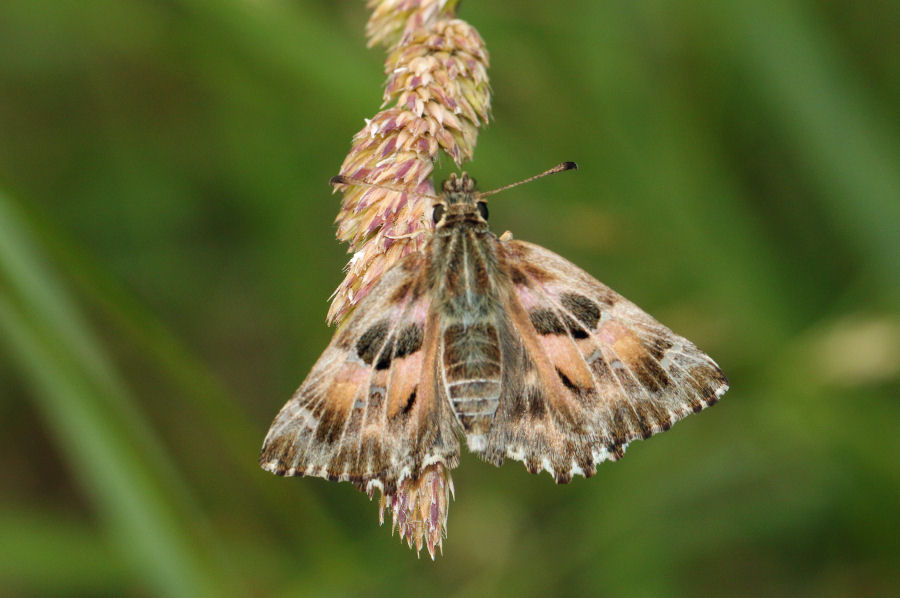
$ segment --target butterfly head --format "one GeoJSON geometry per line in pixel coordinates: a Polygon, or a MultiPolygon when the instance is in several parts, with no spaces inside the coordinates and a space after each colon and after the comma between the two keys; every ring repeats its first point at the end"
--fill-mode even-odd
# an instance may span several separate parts
{"type": "MultiPolygon", "coordinates": [[[[575,162],[564,162],[542,173],[514,183],[486,192],[476,192],[476,181],[465,172],[458,176],[453,172],[443,184],[441,196],[437,197],[426,194],[417,194],[422,197],[434,200],[432,216],[436,231],[451,225],[462,224],[477,225],[478,228],[487,229],[488,209],[485,197],[548,175],[578,168],[575,162]]],[[[337,175],[330,180],[331,185],[356,185],[373,188],[379,188],[403,194],[410,193],[409,189],[378,183],[372,183],[343,175],[337,175]]]]}
{"type": "Polygon", "coordinates": [[[436,228],[442,228],[452,223],[457,223],[462,221],[479,224],[486,224],[488,216],[487,204],[476,191],[476,181],[465,173],[459,176],[452,172],[448,179],[443,183],[441,196],[433,207],[433,220],[436,228]]]}

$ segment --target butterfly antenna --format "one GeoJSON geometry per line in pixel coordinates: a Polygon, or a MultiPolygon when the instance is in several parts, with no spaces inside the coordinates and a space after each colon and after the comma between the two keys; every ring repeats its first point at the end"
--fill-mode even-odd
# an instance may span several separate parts
{"type": "Polygon", "coordinates": [[[484,197],[495,194],[500,192],[538,179],[550,175],[570,170],[576,170],[579,168],[575,162],[568,161],[570,162],[564,162],[546,171],[517,182],[490,191],[478,193],[478,197],[484,197]]]}
{"type": "Polygon", "coordinates": [[[374,188],[383,189],[394,192],[415,195],[439,201],[439,197],[429,194],[419,192],[409,188],[403,188],[391,185],[376,183],[372,183],[361,180],[340,175],[336,175],[329,180],[329,185],[333,186],[338,184],[345,185],[350,185],[374,188]]]}

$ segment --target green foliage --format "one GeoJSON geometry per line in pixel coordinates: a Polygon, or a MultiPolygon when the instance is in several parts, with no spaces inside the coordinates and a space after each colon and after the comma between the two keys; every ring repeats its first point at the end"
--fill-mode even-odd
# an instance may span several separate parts
{"type": "Polygon", "coordinates": [[[582,170],[518,188],[491,202],[492,223],[567,256],[695,342],[721,363],[733,385],[721,404],[630,450],[623,462],[601,466],[596,477],[560,487],[512,462],[497,470],[468,456],[454,473],[456,491],[443,558],[420,561],[376,522],[376,506],[347,484],[277,478],[258,469],[255,458],[268,424],[328,341],[326,298],[339,282],[345,255],[332,236],[338,200],[327,188],[356,132],[379,105],[382,52],[364,48],[364,3],[203,1],[59,3],[48,0],[8,0],[0,6],[0,425],[0,594],[23,595],[579,595],[884,595],[900,585],[895,519],[900,498],[900,311],[899,64],[891,1],[577,2],[462,3],[461,16],[477,26],[492,53],[495,122],[480,135],[476,161],[465,166],[487,189],[527,176],[563,160],[577,160],[582,170]]]}

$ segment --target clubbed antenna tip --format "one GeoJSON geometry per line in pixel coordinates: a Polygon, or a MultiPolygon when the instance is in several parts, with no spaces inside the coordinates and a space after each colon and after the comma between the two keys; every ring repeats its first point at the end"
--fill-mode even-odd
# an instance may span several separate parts
{"type": "Polygon", "coordinates": [[[506,190],[535,180],[549,175],[570,170],[578,170],[576,162],[568,161],[559,164],[550,169],[539,174],[511,184],[490,191],[479,193],[477,197],[484,197],[498,193],[506,190]]]}

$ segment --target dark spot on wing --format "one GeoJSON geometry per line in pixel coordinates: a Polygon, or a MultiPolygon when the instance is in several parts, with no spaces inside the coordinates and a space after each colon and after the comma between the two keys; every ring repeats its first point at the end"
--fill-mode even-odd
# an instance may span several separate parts
{"type": "Polygon", "coordinates": [[[555,368],[557,373],[564,386],[568,389],[573,392],[577,392],[580,390],[578,386],[573,383],[559,368],[555,368]]]}
{"type": "Polygon", "coordinates": [[[571,334],[572,338],[579,339],[588,338],[590,334],[581,324],[568,314],[565,314],[561,317],[555,310],[546,308],[533,309],[529,314],[529,319],[537,332],[542,335],[556,334],[557,335],[571,334]]]}
{"type": "Polygon", "coordinates": [[[413,407],[416,399],[417,393],[417,386],[412,391],[407,400],[402,410],[402,414],[408,414],[413,407]]]}
{"type": "Polygon", "coordinates": [[[669,340],[661,337],[657,337],[651,342],[646,343],[647,351],[657,360],[661,360],[665,354],[673,345],[669,340]]]}
{"type": "Polygon", "coordinates": [[[666,417],[660,422],[661,428],[662,426],[662,431],[666,431],[670,429],[675,422],[674,422],[669,414],[666,414],[666,417]]]}
{"type": "Polygon", "coordinates": [[[397,303],[403,301],[406,297],[413,283],[411,281],[407,281],[397,288],[391,296],[390,299],[391,303],[397,303]]]}
{"type": "Polygon", "coordinates": [[[371,365],[380,351],[386,340],[389,325],[387,320],[382,320],[369,328],[361,335],[356,344],[356,351],[361,360],[367,364],[371,365]]]}
{"type": "Polygon", "coordinates": [[[421,326],[417,324],[410,324],[401,330],[396,341],[394,358],[402,358],[418,351],[421,347],[423,339],[423,331],[421,326]]]}
{"type": "Polygon", "coordinates": [[[382,348],[375,363],[375,370],[383,370],[388,368],[392,360],[392,355],[394,348],[394,339],[392,335],[385,343],[382,348]]]}
{"type": "Polygon", "coordinates": [[[568,327],[569,331],[573,338],[580,340],[580,339],[584,339],[589,337],[589,333],[582,326],[576,322],[570,317],[566,315],[566,323],[568,327]]]}
{"type": "Polygon", "coordinates": [[[638,362],[635,374],[636,374],[640,383],[650,390],[656,392],[661,390],[670,385],[671,381],[668,375],[654,358],[649,355],[642,355],[638,362]]]}
{"type": "Polygon", "coordinates": [[[568,293],[564,293],[561,297],[561,301],[564,308],[577,318],[589,330],[595,329],[600,318],[600,308],[596,302],[580,294],[568,293]]]}
{"type": "Polygon", "coordinates": [[[527,277],[520,269],[516,267],[512,267],[509,271],[511,279],[514,285],[518,285],[527,287],[531,287],[531,282],[527,277]]]}
{"type": "Polygon", "coordinates": [[[323,410],[320,419],[319,424],[316,430],[316,440],[321,443],[332,444],[336,442],[339,438],[346,420],[346,415],[340,411],[329,407],[323,410]]]}
{"type": "Polygon", "coordinates": [[[592,477],[596,471],[596,466],[594,462],[591,450],[586,446],[581,451],[576,452],[576,462],[586,478],[592,477]]]}
{"type": "Polygon", "coordinates": [[[589,387],[581,387],[568,378],[568,376],[557,367],[556,372],[563,384],[583,406],[590,408],[595,408],[599,397],[596,389],[593,385],[589,387]]]}
{"type": "Polygon", "coordinates": [[[529,315],[530,320],[536,331],[542,335],[555,334],[559,335],[566,334],[566,328],[555,311],[550,309],[542,308],[532,310],[529,315]]]}

